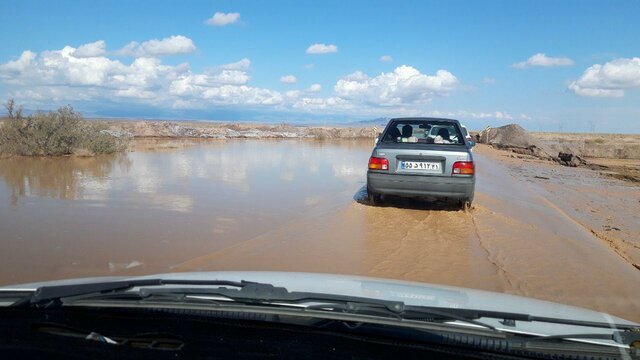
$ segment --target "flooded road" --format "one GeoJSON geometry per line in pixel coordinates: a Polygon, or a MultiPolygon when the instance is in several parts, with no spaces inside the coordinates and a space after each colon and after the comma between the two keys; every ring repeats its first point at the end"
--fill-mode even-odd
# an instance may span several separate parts
{"type": "MultiPolygon", "coordinates": [[[[478,179],[474,209],[466,212],[447,205],[391,198],[377,208],[366,204],[364,192],[366,165],[372,145],[371,140],[323,142],[299,140],[275,141],[150,141],[137,141],[135,151],[116,156],[89,158],[17,158],[0,160],[0,280],[3,284],[73,277],[204,270],[277,270],[343,273],[412,280],[513,293],[601,310],[632,320],[640,320],[640,289],[640,271],[596,235],[580,217],[573,214],[551,184],[541,184],[521,175],[489,149],[477,148],[478,179]]],[[[633,224],[635,208],[631,204],[620,217],[633,224]]],[[[621,186],[615,190],[626,199],[638,194],[621,186]]]]}
{"type": "Polygon", "coordinates": [[[362,183],[369,150],[364,144],[355,142],[325,143],[306,141],[222,141],[196,142],[188,141],[144,141],[137,144],[135,151],[124,155],[92,158],[17,158],[0,160],[0,211],[1,247],[6,250],[0,253],[0,282],[7,283],[46,278],[111,274],[124,270],[131,272],[169,271],[172,265],[227,247],[304,218],[315,218],[347,206],[362,183]]]}

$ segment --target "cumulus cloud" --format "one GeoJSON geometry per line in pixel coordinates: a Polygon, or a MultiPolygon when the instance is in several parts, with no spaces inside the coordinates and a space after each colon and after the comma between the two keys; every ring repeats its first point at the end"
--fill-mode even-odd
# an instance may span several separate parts
{"type": "Polygon", "coordinates": [[[334,87],[336,94],[343,98],[365,103],[385,106],[403,104],[423,104],[429,102],[434,96],[446,96],[458,83],[457,78],[447,70],[438,70],[435,75],[427,75],[410,66],[403,65],[388,73],[383,73],[374,77],[370,77],[359,70],[339,80],[334,87]]]}
{"type": "Polygon", "coordinates": [[[307,91],[312,92],[318,92],[322,90],[322,86],[320,84],[314,83],[309,87],[307,91]]]}
{"type": "Polygon", "coordinates": [[[379,58],[379,60],[382,62],[389,62],[393,61],[393,60],[392,56],[388,55],[384,55],[379,58]]]}
{"type": "Polygon", "coordinates": [[[7,77],[8,77],[12,74],[19,74],[29,67],[36,58],[37,54],[29,50],[26,50],[21,54],[19,58],[0,65],[0,73],[7,77]]]}
{"type": "Polygon", "coordinates": [[[337,46],[332,44],[326,45],[328,44],[320,43],[316,43],[309,46],[306,51],[307,54],[321,54],[336,53],[338,50],[337,46]]]}
{"type": "Polygon", "coordinates": [[[280,78],[280,81],[285,84],[294,84],[297,82],[297,78],[293,75],[285,75],[280,78]]]}
{"type": "Polygon", "coordinates": [[[182,35],[175,35],[160,40],[155,39],[139,43],[135,41],[131,42],[115,53],[118,55],[136,57],[154,57],[190,53],[195,51],[196,47],[192,40],[182,35]]]}
{"type": "Polygon", "coordinates": [[[569,89],[578,95],[592,97],[623,97],[626,89],[640,88],[640,57],[622,58],[608,62],[603,65],[599,64],[595,64],[586,69],[578,80],[574,81],[569,85],[569,89]]]}
{"type": "Polygon", "coordinates": [[[251,65],[251,61],[246,58],[244,58],[240,60],[239,61],[227,64],[221,66],[221,68],[231,70],[244,70],[248,69],[251,65]]]}
{"type": "Polygon", "coordinates": [[[72,55],[79,58],[88,57],[95,57],[102,56],[106,54],[106,44],[104,40],[100,40],[95,42],[86,44],[80,46],[74,51],[72,55]]]}
{"type": "Polygon", "coordinates": [[[219,27],[226,26],[232,24],[236,22],[240,19],[240,14],[236,12],[234,13],[228,13],[216,12],[213,16],[206,21],[207,24],[215,26],[221,26],[219,27]]]}
{"type": "Polygon", "coordinates": [[[272,105],[282,103],[283,96],[276,91],[249,86],[250,77],[247,71],[251,61],[245,59],[200,73],[195,73],[190,70],[188,64],[166,65],[158,58],[138,57],[129,64],[102,56],[96,57],[78,58],[73,55],[78,49],[68,46],[60,50],[47,51],[37,54],[27,50],[17,59],[0,65],[0,80],[13,87],[11,94],[21,100],[29,100],[36,104],[40,101],[97,101],[105,99],[139,102],[154,106],[172,106],[177,108],[192,107],[205,107],[209,105],[272,105]]]}
{"type": "MultiPolygon", "coordinates": [[[[138,57],[131,59],[111,58],[107,56],[76,57],[79,48],[68,46],[61,49],[37,53],[27,50],[15,59],[0,64],[0,81],[7,96],[35,107],[82,101],[99,105],[107,99],[115,103],[151,106],[155,108],[194,109],[205,109],[240,106],[244,109],[256,108],[287,112],[303,112],[329,114],[352,114],[360,116],[395,116],[402,113],[411,116],[424,115],[430,101],[435,97],[446,96],[457,88],[458,79],[447,70],[439,70],[432,74],[425,74],[410,66],[402,65],[391,72],[371,75],[358,71],[337,79],[327,96],[321,95],[323,89],[320,84],[313,84],[306,88],[282,92],[266,88],[252,86],[250,73],[251,61],[246,58],[231,63],[214,66],[203,71],[193,71],[187,63],[172,65],[164,64],[160,57],[138,57]]],[[[492,113],[494,117],[508,117],[507,113],[492,113]]],[[[292,78],[284,76],[283,81],[292,82],[292,78]]]]}
{"type": "Polygon", "coordinates": [[[522,69],[530,67],[547,67],[570,66],[574,64],[574,62],[572,59],[565,57],[550,57],[543,53],[537,53],[532,56],[525,61],[519,62],[511,65],[513,67],[518,69],[522,69]]]}

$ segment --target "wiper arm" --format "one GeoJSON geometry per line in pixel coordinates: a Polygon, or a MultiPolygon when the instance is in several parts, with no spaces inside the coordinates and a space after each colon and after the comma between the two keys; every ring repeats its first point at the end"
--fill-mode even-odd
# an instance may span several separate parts
{"type": "MultiPolygon", "coordinates": [[[[538,322],[564,325],[568,325],[609,329],[626,330],[637,331],[638,326],[633,324],[623,324],[615,323],[580,320],[546,317],[522,313],[516,313],[496,311],[459,308],[445,309],[449,312],[452,312],[461,317],[474,319],[487,318],[498,319],[501,324],[506,328],[515,327],[517,322],[538,322]]],[[[440,307],[426,307],[418,306],[418,308],[434,310],[444,310],[440,307]]]]}
{"type": "Polygon", "coordinates": [[[406,309],[404,302],[339,295],[304,292],[289,292],[285,287],[276,287],[270,284],[243,281],[203,280],[179,280],[146,279],[140,280],[120,281],[39,287],[33,294],[11,306],[39,306],[43,307],[61,305],[63,301],[106,300],[144,300],[148,298],[161,297],[167,299],[192,301],[194,296],[221,296],[236,302],[249,303],[278,303],[288,304],[316,302],[320,305],[315,309],[330,308],[348,313],[384,315],[407,320],[428,318],[434,321],[461,321],[492,330],[497,330],[493,326],[478,322],[469,317],[460,316],[445,309],[431,309],[412,306],[406,309]],[[201,287],[155,288],[163,285],[187,285],[218,286],[214,288],[201,287]],[[125,291],[137,287],[141,288],[135,292],[125,291]]]}
{"type": "Polygon", "coordinates": [[[188,296],[221,296],[238,302],[271,303],[277,302],[288,303],[307,303],[315,301],[321,303],[337,302],[342,303],[358,303],[382,307],[391,312],[400,313],[404,311],[405,306],[403,302],[340,295],[305,292],[289,292],[285,287],[276,287],[270,284],[254,283],[249,283],[242,287],[230,288],[223,287],[211,288],[161,288],[141,289],[139,294],[143,297],[166,294],[164,295],[178,294],[188,296]]]}
{"type": "Polygon", "coordinates": [[[60,305],[65,298],[76,298],[72,300],[86,300],[127,294],[142,299],[156,295],[204,296],[209,295],[221,296],[237,302],[252,303],[312,303],[325,304],[336,303],[335,310],[362,314],[375,308],[382,309],[391,316],[408,320],[426,318],[435,321],[460,321],[494,330],[495,327],[476,320],[482,318],[500,319],[505,327],[515,326],[515,321],[540,322],[620,330],[621,336],[637,336],[638,327],[634,325],[597,322],[542,317],[525,314],[492,311],[406,305],[402,302],[350,296],[304,292],[289,292],[285,287],[276,287],[270,284],[244,281],[207,280],[141,279],[137,280],[101,282],[84,284],[45,286],[39,288],[29,296],[10,306],[49,306],[60,305]],[[164,285],[188,285],[201,287],[153,288],[164,285]],[[125,292],[136,287],[140,288],[138,292],[125,292]],[[203,286],[216,286],[214,289],[203,286]]]}
{"type": "Polygon", "coordinates": [[[22,300],[10,305],[14,307],[51,304],[64,298],[86,295],[98,295],[106,293],[122,291],[137,287],[169,285],[198,285],[243,287],[249,284],[256,284],[251,282],[243,281],[238,282],[234,281],[218,280],[176,280],[154,279],[139,279],[141,280],[115,281],[65,285],[44,286],[37,288],[33,293],[22,300]]]}
{"type": "Polygon", "coordinates": [[[267,284],[245,284],[247,285],[236,289],[223,287],[215,288],[162,288],[140,289],[139,293],[141,298],[166,295],[195,296],[214,296],[223,297],[237,302],[276,305],[281,304],[286,305],[307,303],[318,303],[314,305],[305,306],[307,310],[328,310],[356,314],[384,315],[404,320],[420,320],[429,319],[433,321],[459,321],[495,331],[498,331],[495,327],[475,320],[471,317],[458,315],[455,311],[449,311],[449,309],[438,309],[416,306],[406,306],[403,302],[351,296],[305,292],[289,292],[285,287],[277,287],[267,284]]]}

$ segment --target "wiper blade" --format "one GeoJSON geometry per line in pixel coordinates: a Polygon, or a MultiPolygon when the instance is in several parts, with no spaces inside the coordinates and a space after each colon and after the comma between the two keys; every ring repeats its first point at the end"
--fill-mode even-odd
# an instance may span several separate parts
{"type": "Polygon", "coordinates": [[[289,304],[317,302],[320,306],[315,309],[332,308],[336,310],[354,314],[385,315],[401,319],[410,320],[414,319],[438,321],[459,321],[496,331],[495,327],[479,322],[467,317],[459,316],[447,309],[431,309],[412,306],[406,309],[404,302],[340,295],[303,292],[289,292],[285,287],[276,287],[270,284],[243,281],[205,280],[179,280],[146,279],[142,280],[119,281],[39,287],[33,294],[11,306],[37,306],[44,307],[62,305],[63,301],[73,302],[89,300],[143,300],[155,297],[162,297],[166,300],[181,301],[193,301],[193,296],[220,296],[236,302],[257,304],[274,303],[289,304]],[[155,287],[164,285],[200,285],[204,287],[173,287],[167,288],[155,287]],[[137,287],[141,289],[134,292],[126,291],[137,287]],[[211,289],[203,286],[217,286],[211,289]]]}
{"type": "Polygon", "coordinates": [[[255,283],[244,281],[208,280],[178,280],[156,279],[141,279],[139,280],[113,281],[90,283],[65,285],[43,286],[38,288],[29,296],[11,305],[15,307],[24,306],[52,304],[51,303],[65,298],[86,295],[98,295],[106,293],[122,291],[137,287],[172,285],[198,285],[243,287],[249,284],[255,284],[255,283]]]}
{"type": "Polygon", "coordinates": [[[535,336],[527,341],[546,341],[569,340],[609,340],[617,343],[631,346],[635,343],[640,342],[640,329],[631,329],[633,330],[615,331],[613,333],[605,334],[607,333],[599,334],[595,333],[573,334],[567,334],[547,336],[535,336]]]}
{"type": "Polygon", "coordinates": [[[76,300],[88,300],[103,297],[113,297],[127,294],[129,298],[137,296],[142,299],[155,295],[210,296],[221,296],[237,302],[252,303],[310,303],[316,301],[319,305],[333,303],[337,304],[334,309],[354,313],[374,312],[381,309],[389,316],[408,320],[423,319],[434,321],[459,321],[497,331],[495,327],[476,320],[483,318],[499,319],[505,328],[514,327],[517,321],[550,323],[611,329],[637,331],[637,325],[621,324],[543,317],[526,314],[481,310],[405,305],[404,302],[340,295],[303,292],[289,292],[285,287],[276,287],[270,284],[244,281],[210,280],[178,280],[158,279],[142,279],[40,287],[35,292],[10,306],[49,306],[60,305],[65,298],[76,300]],[[202,287],[175,287],[165,288],[155,287],[164,285],[204,286],[202,287]],[[140,287],[138,292],[126,292],[135,287],[140,287]],[[211,288],[205,286],[216,286],[211,288]]]}
{"type": "Polygon", "coordinates": [[[215,288],[160,288],[140,289],[139,294],[142,299],[157,296],[167,296],[176,295],[190,297],[197,297],[211,296],[222,297],[237,302],[245,303],[277,305],[314,304],[303,307],[309,310],[324,310],[339,311],[352,314],[383,315],[404,320],[428,320],[434,322],[457,321],[496,331],[495,327],[475,320],[470,317],[461,316],[448,309],[438,309],[416,306],[405,306],[404,302],[340,295],[305,292],[289,292],[285,287],[277,287],[267,284],[258,284],[252,283],[236,289],[223,287],[215,288]]]}
{"type": "MultiPolygon", "coordinates": [[[[634,331],[638,329],[638,325],[632,324],[624,324],[608,322],[602,322],[570,319],[547,317],[534,315],[523,313],[516,313],[496,311],[459,308],[445,310],[454,312],[458,316],[475,319],[486,318],[498,319],[501,324],[506,328],[512,327],[516,327],[516,322],[538,322],[562,325],[567,325],[598,328],[624,330],[630,330],[634,331]]],[[[442,310],[442,307],[425,307],[419,306],[419,308],[424,308],[436,310],[442,310]]]]}
{"type": "Polygon", "coordinates": [[[254,303],[272,303],[276,302],[287,303],[299,303],[316,301],[320,303],[337,302],[344,303],[348,302],[353,303],[358,303],[383,307],[391,312],[400,313],[403,311],[405,306],[403,302],[340,295],[305,292],[289,292],[285,287],[276,287],[270,284],[254,283],[249,283],[242,287],[230,288],[225,287],[209,288],[160,288],[140,289],[140,296],[145,297],[156,295],[173,295],[178,294],[186,296],[220,296],[234,301],[254,303]]]}

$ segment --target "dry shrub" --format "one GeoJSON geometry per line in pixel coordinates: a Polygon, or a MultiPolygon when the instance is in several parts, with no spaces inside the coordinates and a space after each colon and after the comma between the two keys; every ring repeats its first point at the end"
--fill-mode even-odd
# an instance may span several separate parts
{"type": "Polygon", "coordinates": [[[9,100],[6,104],[8,118],[0,129],[0,153],[12,155],[33,156],[53,156],[68,155],[80,150],[84,150],[94,154],[112,153],[126,149],[128,139],[111,134],[99,125],[86,122],[79,113],[75,112],[71,106],[64,106],[55,111],[44,112],[40,111],[30,116],[23,116],[22,107],[16,108],[14,100],[9,100]]]}

